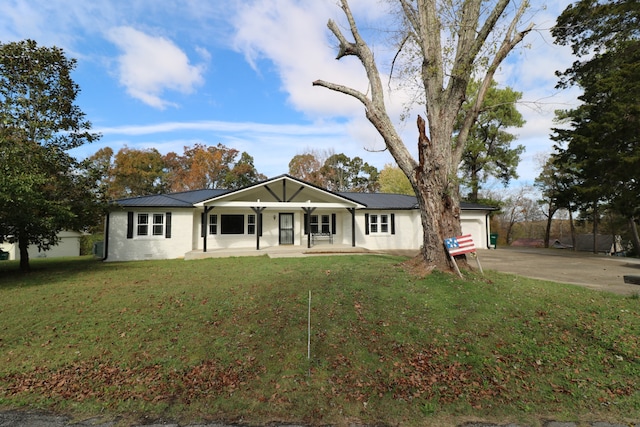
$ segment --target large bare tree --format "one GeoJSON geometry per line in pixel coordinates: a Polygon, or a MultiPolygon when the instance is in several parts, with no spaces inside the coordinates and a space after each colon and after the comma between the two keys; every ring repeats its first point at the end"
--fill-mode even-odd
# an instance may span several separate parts
{"type": "Polygon", "coordinates": [[[419,115],[417,119],[418,132],[418,160],[414,158],[398,133],[386,109],[384,88],[376,59],[373,52],[361,34],[347,0],[339,0],[348,23],[350,39],[345,36],[337,23],[330,19],[327,26],[339,43],[338,59],[354,55],[362,63],[369,82],[367,93],[339,84],[316,79],[313,84],[354,97],[364,105],[367,119],[372,123],[384,140],[386,147],[409,179],[419,201],[424,232],[422,254],[428,266],[443,269],[449,269],[443,238],[459,235],[461,231],[457,171],[469,132],[478,115],[483,101],[499,65],[532,28],[532,24],[523,29],[519,29],[528,4],[527,0],[519,1],[513,0],[394,0],[400,8],[404,23],[404,33],[398,48],[398,58],[404,52],[418,62],[417,72],[422,99],[426,108],[426,121],[419,115]],[[453,138],[456,118],[460,111],[470,82],[479,73],[483,74],[474,105],[468,110],[455,140],[453,138]]]}

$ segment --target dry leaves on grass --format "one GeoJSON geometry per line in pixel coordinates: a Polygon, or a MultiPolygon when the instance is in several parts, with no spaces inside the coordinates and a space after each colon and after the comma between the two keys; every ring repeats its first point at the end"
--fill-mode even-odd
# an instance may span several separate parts
{"type": "Polygon", "coordinates": [[[112,364],[93,361],[82,362],[53,371],[45,367],[39,367],[30,372],[15,374],[0,379],[6,385],[4,395],[9,396],[34,393],[49,398],[59,398],[76,401],[93,400],[119,402],[131,399],[141,399],[155,402],[172,400],[187,403],[200,397],[229,394],[257,376],[261,371],[260,367],[254,365],[255,359],[250,358],[245,360],[239,360],[227,367],[214,360],[205,361],[198,365],[179,371],[168,371],[165,367],[157,365],[128,368],[123,368],[112,364]]]}
{"type": "Polygon", "coordinates": [[[399,264],[400,267],[404,269],[407,273],[411,275],[419,278],[423,278],[431,274],[435,268],[434,266],[427,266],[421,254],[417,256],[409,259],[399,264]]]}

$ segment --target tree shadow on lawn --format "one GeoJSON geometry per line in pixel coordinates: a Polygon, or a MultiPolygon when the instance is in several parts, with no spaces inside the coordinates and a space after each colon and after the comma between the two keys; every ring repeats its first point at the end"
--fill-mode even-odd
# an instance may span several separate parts
{"type": "Polygon", "coordinates": [[[82,273],[99,270],[104,265],[101,260],[93,256],[83,256],[79,257],[51,258],[38,258],[30,260],[30,271],[25,273],[20,270],[20,260],[4,261],[0,262],[0,289],[9,289],[19,287],[26,287],[46,285],[58,281],[62,275],[67,279],[71,279],[76,275],[82,273]]]}

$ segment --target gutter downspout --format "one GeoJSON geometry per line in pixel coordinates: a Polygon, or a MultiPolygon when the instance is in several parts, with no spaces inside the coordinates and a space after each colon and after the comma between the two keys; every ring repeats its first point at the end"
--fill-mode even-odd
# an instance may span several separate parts
{"type": "Polygon", "coordinates": [[[102,261],[106,261],[108,257],[108,247],[109,237],[110,213],[107,213],[105,221],[105,226],[103,252],[103,256],[102,261]]]}
{"type": "Polygon", "coordinates": [[[487,212],[485,216],[486,242],[487,249],[491,249],[490,240],[490,222],[489,217],[491,213],[490,211],[488,212],[487,212]]]}

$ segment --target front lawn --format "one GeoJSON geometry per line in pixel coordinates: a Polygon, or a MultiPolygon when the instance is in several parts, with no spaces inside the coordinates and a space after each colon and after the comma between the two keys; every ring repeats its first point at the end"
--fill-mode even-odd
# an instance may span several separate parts
{"type": "Polygon", "coordinates": [[[316,424],[448,425],[471,419],[535,423],[542,419],[640,421],[640,299],[490,272],[484,276],[470,275],[464,280],[440,272],[421,279],[403,269],[404,258],[369,255],[271,259],[267,257],[105,263],[89,258],[70,260],[32,260],[32,274],[20,275],[15,262],[0,262],[0,408],[37,408],[82,417],[98,415],[127,423],[161,419],[188,422],[221,421],[254,424],[273,422],[316,424]],[[311,358],[307,359],[309,291],[311,295],[311,358]]]}

